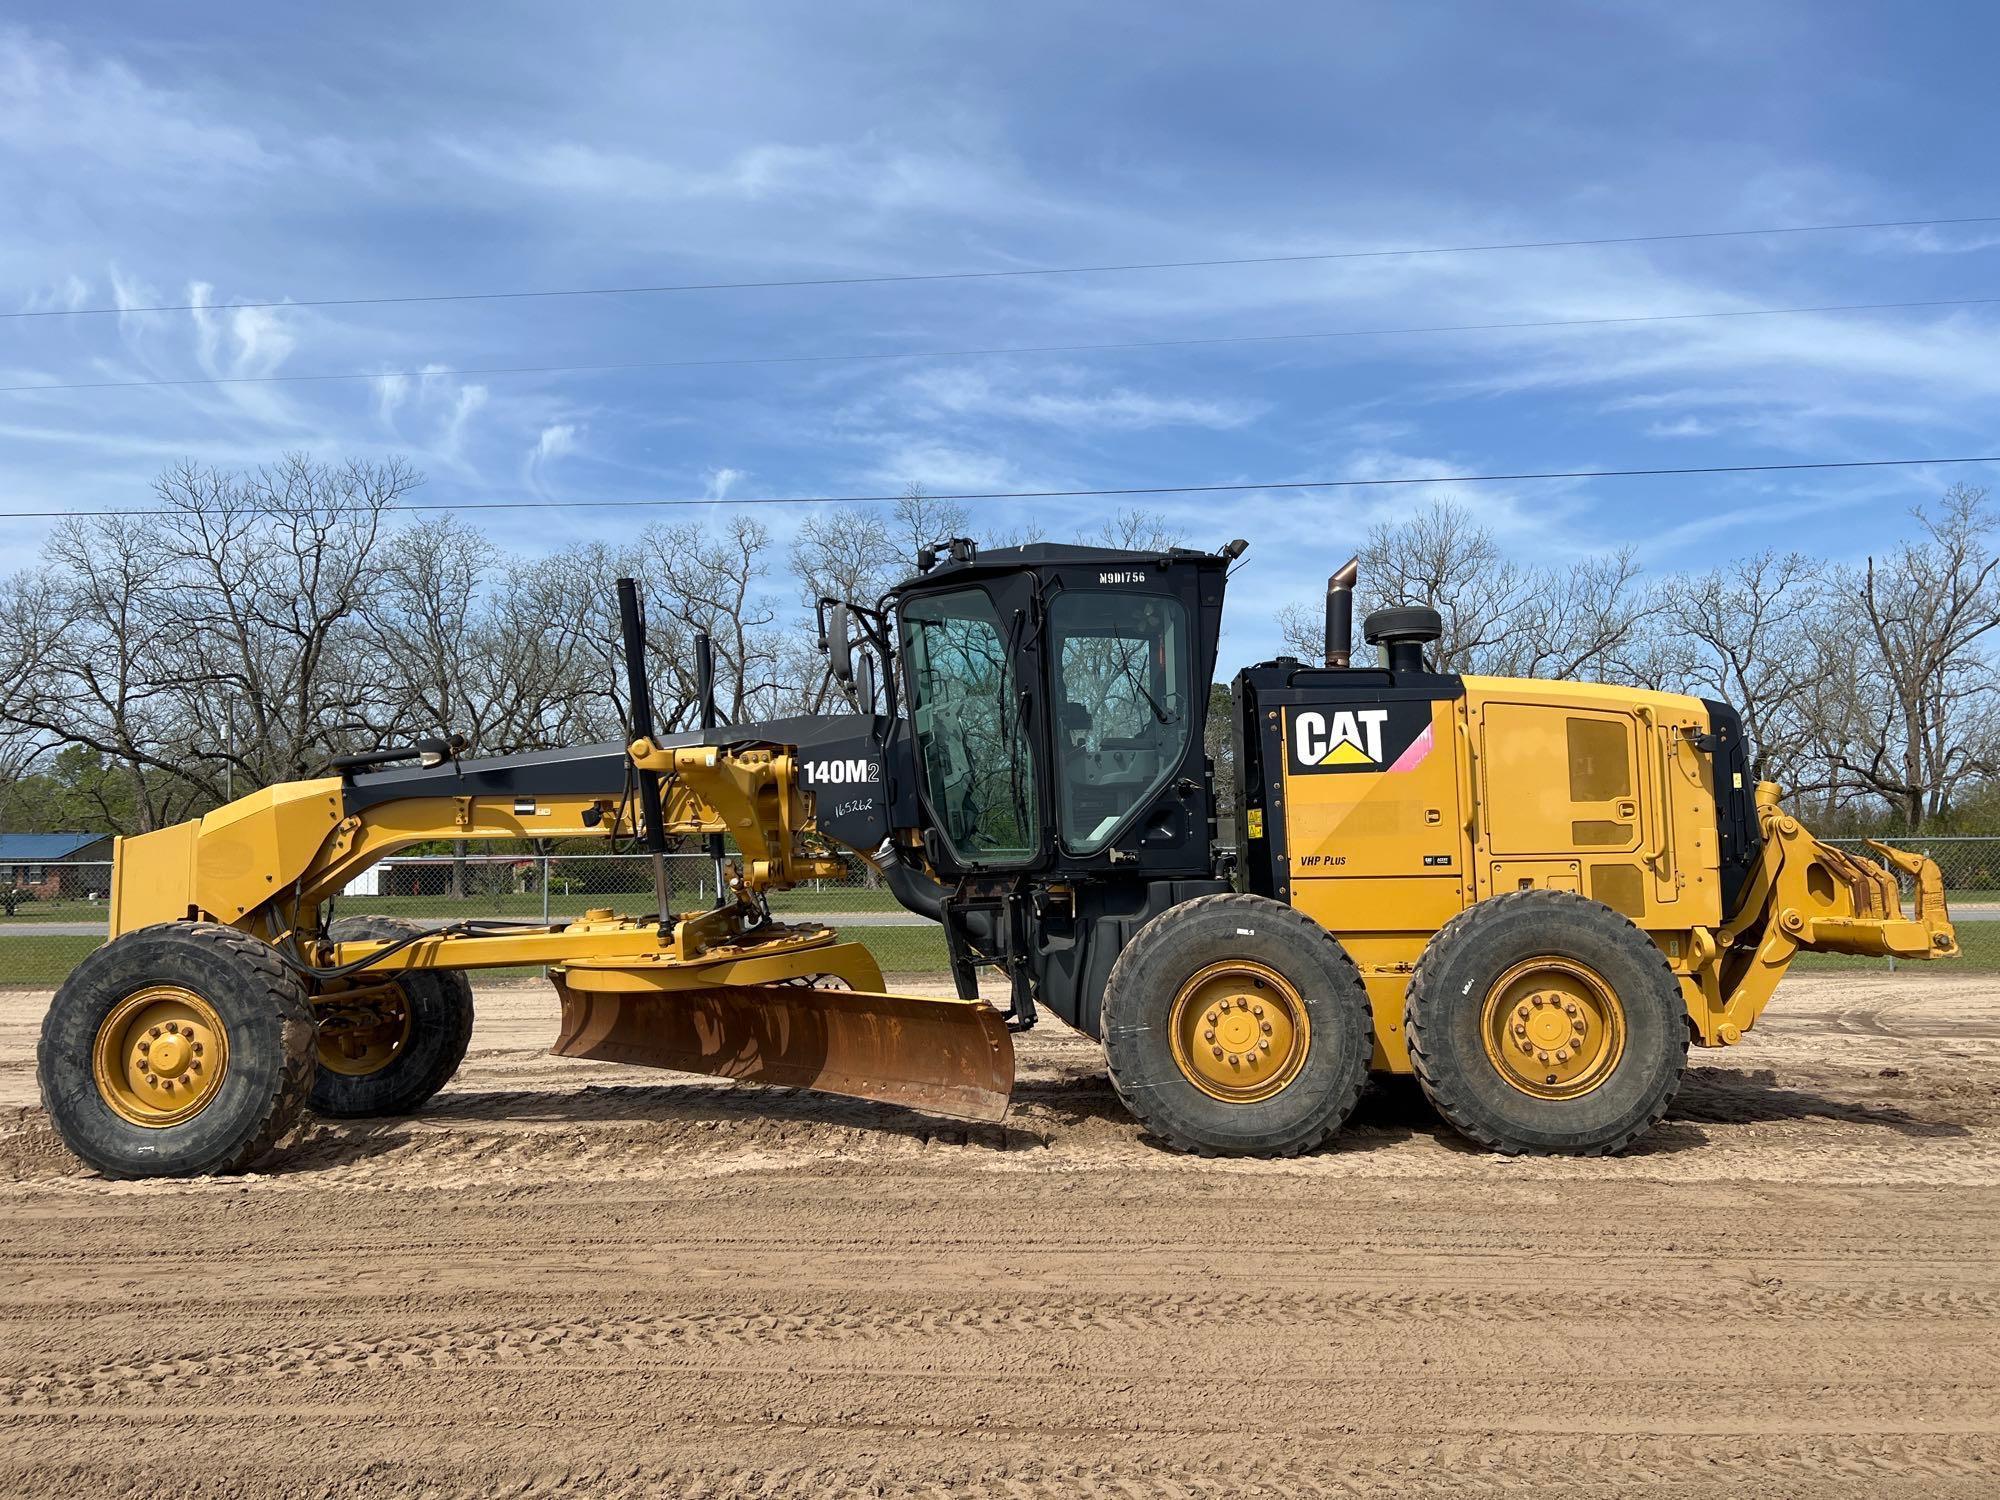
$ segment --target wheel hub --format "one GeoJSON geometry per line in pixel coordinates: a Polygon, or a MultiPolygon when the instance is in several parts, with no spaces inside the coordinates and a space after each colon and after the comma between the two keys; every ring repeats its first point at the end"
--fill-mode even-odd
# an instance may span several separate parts
{"type": "Polygon", "coordinates": [[[1623,1050],[1626,1028],[1623,1007],[1609,984],[1588,965],[1551,954],[1527,960],[1510,968],[1489,990],[1483,1009],[1482,1034],[1489,1059],[1508,1084],[1537,1098],[1560,1099],[1578,1097],[1600,1086],[1616,1067],[1623,1050]]]}
{"type": "Polygon", "coordinates": [[[117,1003],[99,1026],[93,1049],[93,1076],[102,1099],[119,1117],[148,1128],[162,1128],[192,1118],[214,1100],[228,1068],[227,1032],[213,1007],[192,991],[176,985],[156,985],[138,991],[117,1003]]]}
{"type": "Polygon", "coordinates": [[[1268,966],[1249,960],[1229,960],[1204,967],[1177,992],[1170,1014],[1169,1030],[1175,1061],[1189,1081],[1213,1097],[1233,1102],[1252,1102],[1270,1097],[1291,1083],[1304,1063],[1309,1040],[1309,1025],[1303,999],[1293,985],[1268,966]]]}
{"type": "Polygon", "coordinates": [[[382,1070],[401,1053],[412,1031],[412,1011],[406,991],[397,982],[361,990],[341,992],[328,996],[317,1010],[319,1066],[347,1076],[364,1076],[382,1070]]]}

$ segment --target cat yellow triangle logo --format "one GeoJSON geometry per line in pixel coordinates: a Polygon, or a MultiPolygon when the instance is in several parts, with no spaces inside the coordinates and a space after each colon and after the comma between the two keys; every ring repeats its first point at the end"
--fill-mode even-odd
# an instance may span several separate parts
{"type": "Polygon", "coordinates": [[[1350,741],[1342,741],[1334,746],[1318,763],[1322,765],[1365,765],[1374,763],[1368,755],[1356,744],[1350,741]]]}

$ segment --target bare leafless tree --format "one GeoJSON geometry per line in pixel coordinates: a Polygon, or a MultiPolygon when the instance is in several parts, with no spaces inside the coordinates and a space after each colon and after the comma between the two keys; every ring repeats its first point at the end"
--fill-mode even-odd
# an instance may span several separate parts
{"type": "Polygon", "coordinates": [[[1948,810],[1956,792],[1971,779],[1992,777],[2000,766],[2000,682],[1984,643],[2000,625],[2000,560],[1988,542],[1996,524],[1986,490],[1959,484],[1947,491],[1935,509],[1921,506],[1912,511],[1920,535],[1889,554],[1841,577],[1841,597],[1859,601],[1850,648],[1863,655],[1863,670],[1854,676],[1852,696],[1842,705],[1849,719],[1831,732],[1840,768],[1890,804],[1911,831],[1948,810]]]}
{"type": "Polygon", "coordinates": [[[1753,778],[1777,780],[1797,791],[1822,794],[1828,790],[1822,765],[1813,754],[1812,705],[1821,676],[1814,630],[1827,593],[1821,567],[1803,554],[1766,551],[1709,571],[1668,579],[1661,589],[1663,619],[1670,636],[1683,648],[1678,677],[1687,690],[1728,703],[1742,716],[1753,778]]]}
{"type": "Polygon", "coordinates": [[[1429,654],[1436,670],[1454,672],[1489,671],[1494,653],[1506,649],[1510,625],[1530,590],[1523,571],[1503,555],[1491,534],[1459,506],[1439,500],[1401,523],[1382,523],[1372,527],[1361,550],[1357,607],[1361,615],[1388,606],[1425,606],[1438,611],[1444,632],[1429,654]]]}
{"type": "MultiPolygon", "coordinates": [[[[341,750],[450,729],[490,751],[618,738],[622,680],[609,580],[632,573],[645,587],[657,710],[663,729],[687,728],[697,715],[693,636],[713,638],[722,712],[734,721],[838,710],[808,611],[822,594],[870,603],[913,566],[915,549],[972,530],[965,508],[913,488],[894,505],[829,511],[805,519],[778,559],[770,532],[750,515],[650,528],[621,546],[590,542],[535,557],[507,555],[459,520],[402,522],[396,503],[421,480],[402,463],[325,465],[297,456],[246,474],[181,463],[164,472],[145,512],[69,520],[52,530],[39,565],[0,583],[0,784],[19,785],[59,759],[75,782],[70,805],[128,832],[160,826],[255,786],[310,771],[341,750]]],[[[1539,566],[1513,561],[1469,511],[1441,503],[1370,530],[1362,550],[1361,612],[1387,604],[1428,604],[1444,621],[1433,662],[1445,670],[1622,681],[1716,696],[1743,712],[1758,774],[1862,821],[1888,811],[1910,828],[1945,817],[2000,779],[2000,567],[1986,492],[1959,486],[1917,513],[1914,539],[1863,568],[1837,569],[1773,552],[1650,585],[1630,550],[1539,566]]],[[[1077,540],[1145,552],[1180,542],[1163,515],[1128,509],[1077,528],[1077,540]]],[[[1321,654],[1323,614],[1317,598],[1280,614],[1285,650],[1309,661],[1321,654]]],[[[1040,539],[1040,528],[1015,518],[1013,541],[1040,539]]]]}
{"type": "Polygon", "coordinates": [[[1619,681],[1651,676],[1660,669],[1648,658],[1645,625],[1663,608],[1659,595],[1645,585],[1634,550],[1626,548],[1557,566],[1526,569],[1498,641],[1482,652],[1481,670],[1498,675],[1619,681]]]}
{"type": "Polygon", "coordinates": [[[935,498],[921,483],[913,481],[905,487],[903,495],[896,501],[894,543],[899,552],[898,562],[906,571],[913,568],[918,552],[925,546],[935,545],[956,537],[972,535],[972,520],[963,503],[935,498]]]}

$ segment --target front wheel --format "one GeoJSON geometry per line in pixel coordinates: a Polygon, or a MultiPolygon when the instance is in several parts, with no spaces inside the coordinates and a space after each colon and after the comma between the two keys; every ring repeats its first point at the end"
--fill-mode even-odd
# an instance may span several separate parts
{"type": "Polygon", "coordinates": [[[1690,1029],[1677,981],[1658,947],[1622,914],[1573,892],[1528,889],[1489,898],[1464,911],[1435,935],[1418,962],[1407,993],[1406,1028],[1416,1077],[1438,1112],[1468,1140],[1506,1154],[1600,1155],[1623,1149],[1664,1117],[1683,1076],[1690,1029]]]}
{"type": "Polygon", "coordinates": [[[179,921],[127,932],[90,954],[58,989],[45,1018],[38,1050],[38,1082],[54,1127],[68,1148],[89,1166],[111,1178],[176,1177],[243,1171],[263,1156],[296,1118],[314,1084],[314,1018],[303,986],[262,940],[220,924],[179,921]]]}
{"type": "Polygon", "coordinates": [[[1289,906],[1258,896],[1220,893],[1175,906],[1141,927],[1116,960],[1104,991],[1102,1029],[1112,1083],[1127,1108],[1152,1133],[1177,1150],[1205,1155],[1290,1156],[1321,1145],[1341,1127],[1357,1103],[1373,1052],[1371,1015],[1365,988],[1351,959],[1327,930],[1289,906]]]}

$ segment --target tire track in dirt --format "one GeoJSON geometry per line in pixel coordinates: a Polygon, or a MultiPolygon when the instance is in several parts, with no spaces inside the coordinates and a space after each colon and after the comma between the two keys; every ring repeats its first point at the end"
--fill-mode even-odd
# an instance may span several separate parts
{"type": "MultiPolygon", "coordinates": [[[[622,1358],[654,1352],[824,1342],[896,1346],[918,1341],[1000,1337],[1171,1334],[1184,1340],[1204,1331],[1356,1326],[1365,1322],[1405,1329],[1456,1321],[1470,1328],[1543,1326],[1548,1314],[1539,1304],[1512,1294],[1458,1290],[1357,1292],[1343,1295],[1151,1295],[1054,1306],[1044,1301],[942,1308],[863,1306],[825,1311],[671,1316],[639,1314],[589,1319],[540,1320],[368,1340],[348,1339],[222,1350],[148,1362],[103,1362],[85,1369],[58,1368],[0,1378],[0,1407],[166,1396],[234,1381],[339,1376],[374,1370],[430,1371],[504,1363],[622,1358]]],[[[1580,1290],[1565,1297],[1565,1315],[1599,1326],[1623,1321],[1836,1320],[1845,1325],[1932,1319],[1961,1331],[1968,1320],[2000,1320],[2000,1290],[1914,1289],[1884,1286],[1849,1289],[1751,1289],[1731,1294],[1580,1290]]]]}
{"type": "Polygon", "coordinates": [[[544,1057],[546,995],[480,996],[485,1044],[431,1110],[399,1122],[312,1123],[264,1173],[238,1180],[111,1184],[80,1174],[35,1109],[0,1110],[0,1494],[273,1500],[305,1496],[968,1496],[1449,1495],[1992,1497],[2000,1488],[2000,985],[1802,976],[1744,1049],[1703,1056],[1667,1126],[1616,1162],[1503,1161],[1459,1149],[1411,1089],[1375,1089],[1336,1149],[1295,1163],[1193,1162],[1157,1150],[1120,1113],[1090,1044],[1042,1030],[1023,1038],[1017,1108],[1006,1128],[963,1130],[876,1106],[544,1057]]]}
{"type": "MultiPolygon", "coordinates": [[[[1446,1441],[1388,1456],[1353,1452],[1357,1444],[1295,1444],[1275,1455],[1217,1454],[1186,1459],[1144,1454],[1064,1459],[1007,1452],[955,1467],[918,1453],[891,1452],[869,1461],[811,1458],[753,1464],[688,1459],[679,1463],[546,1465],[530,1475],[462,1466],[441,1484],[434,1468],[401,1461],[313,1475],[246,1464],[231,1475],[250,1492],[314,1500],[323,1496],[483,1500],[504,1495],[527,1500],[563,1500],[579,1496],[626,1500],[672,1495],[689,1500],[863,1494],[900,1500],[962,1500],[968,1493],[1091,1500],[1186,1500],[1254,1493],[1332,1500],[1382,1496],[1517,1496],[1529,1493],[1598,1496],[1676,1496],[1721,1492],[1764,1497],[1834,1493],[1985,1495],[2000,1462],[2000,1441],[1984,1436],[1867,1435],[1849,1449],[1781,1439],[1723,1439],[1704,1434],[1640,1440],[1579,1439],[1553,1454],[1545,1440],[1500,1437],[1473,1444],[1446,1441]]],[[[75,1492],[147,1500],[177,1493],[156,1476],[108,1466],[70,1465],[57,1475],[75,1492]]],[[[12,1480],[14,1466],[0,1462],[0,1482],[12,1480]]],[[[965,1437],[941,1430],[918,1438],[965,1437]]],[[[748,1441],[763,1428],[733,1434],[748,1441]]]]}

